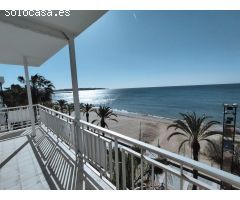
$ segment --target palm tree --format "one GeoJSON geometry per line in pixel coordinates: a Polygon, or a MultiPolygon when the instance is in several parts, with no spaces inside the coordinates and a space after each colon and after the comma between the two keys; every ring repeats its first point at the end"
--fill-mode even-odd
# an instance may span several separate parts
{"type": "Polygon", "coordinates": [[[63,113],[63,111],[67,104],[67,101],[63,99],[59,99],[61,100],[57,100],[59,106],[62,113],[63,113]]]}
{"type": "Polygon", "coordinates": [[[106,122],[106,120],[111,120],[117,122],[119,122],[114,118],[112,118],[113,116],[116,117],[118,116],[114,113],[113,112],[110,107],[105,106],[101,106],[96,110],[95,111],[97,115],[100,119],[101,120],[96,119],[91,122],[93,123],[98,122],[97,124],[98,126],[100,122],[100,126],[104,128],[107,127],[108,129],[108,126],[106,122]]]}
{"type": "MultiPolygon", "coordinates": [[[[43,102],[51,101],[52,99],[52,95],[54,91],[52,90],[55,88],[51,81],[47,80],[45,77],[38,74],[33,75],[35,76],[31,76],[30,84],[31,88],[33,104],[37,104],[43,102]]],[[[27,83],[26,82],[24,78],[25,77],[19,76],[18,79],[19,82],[23,84],[27,83]]]]}
{"type": "Polygon", "coordinates": [[[53,108],[54,110],[59,111],[59,104],[58,103],[54,103],[53,108]]]}
{"type": "Polygon", "coordinates": [[[87,104],[89,103],[85,104],[81,104],[80,107],[81,105],[81,110],[83,113],[83,115],[86,114],[86,119],[88,123],[89,121],[89,113],[93,111],[94,111],[94,105],[92,104],[87,104]]]}
{"type": "Polygon", "coordinates": [[[74,111],[74,104],[73,103],[69,103],[68,105],[67,103],[67,107],[69,116],[70,116],[72,111],[74,111]]]}
{"type": "Polygon", "coordinates": [[[43,102],[42,105],[52,109],[54,105],[54,103],[50,101],[46,101],[48,102],[43,102]]]}
{"type": "MultiPolygon", "coordinates": [[[[180,113],[180,115],[184,118],[181,120],[175,120],[173,124],[169,125],[167,129],[171,128],[175,128],[175,132],[171,133],[168,137],[167,139],[169,140],[174,136],[182,136],[184,139],[181,143],[178,149],[179,153],[181,149],[185,143],[189,143],[190,146],[192,150],[193,159],[197,161],[199,160],[198,157],[200,150],[200,142],[203,141],[207,142],[214,146],[214,144],[208,137],[218,134],[222,134],[221,133],[217,131],[212,131],[208,129],[215,125],[220,123],[216,121],[212,121],[204,122],[210,117],[208,117],[204,115],[201,117],[197,117],[195,112],[191,113],[193,114],[186,114],[180,113]]],[[[193,177],[197,179],[198,177],[198,171],[194,169],[193,172],[193,177]]],[[[193,189],[196,189],[196,186],[194,184],[193,189]]]]}

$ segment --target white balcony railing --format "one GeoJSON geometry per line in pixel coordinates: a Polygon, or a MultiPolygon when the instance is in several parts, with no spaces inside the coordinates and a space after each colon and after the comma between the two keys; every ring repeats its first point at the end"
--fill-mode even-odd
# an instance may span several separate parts
{"type": "MultiPolygon", "coordinates": [[[[193,184],[199,189],[220,189],[222,183],[226,184],[236,189],[240,189],[240,179],[239,177],[210,166],[154,146],[123,135],[80,120],[80,123],[75,123],[73,118],[67,115],[45,107],[38,104],[34,110],[40,125],[54,134],[71,148],[74,150],[78,148],[84,163],[91,167],[98,175],[101,179],[112,185],[117,189],[192,189],[193,184]],[[193,178],[192,173],[194,169],[198,171],[198,179],[193,178]],[[78,141],[74,141],[76,130],[78,134],[78,141]]],[[[24,113],[27,106],[18,109],[14,108],[8,109],[9,112],[15,109],[24,113]]],[[[30,119],[26,117],[23,122],[15,122],[19,124],[27,122],[24,126],[29,125],[30,119]]]]}
{"type": "MultiPolygon", "coordinates": [[[[84,162],[89,164],[98,171],[100,177],[104,177],[114,184],[117,189],[154,189],[158,188],[173,189],[191,189],[192,185],[196,185],[200,189],[220,189],[220,184],[223,182],[228,184],[235,188],[240,188],[240,178],[234,175],[193,160],[154,146],[123,135],[86,122],[81,120],[79,130],[79,139],[78,143],[84,162]],[[191,172],[194,169],[198,170],[199,175],[199,179],[194,179],[191,172]]],[[[55,134],[73,148],[75,147],[74,138],[74,131],[73,118],[69,116],[45,107],[39,105],[40,120],[46,127],[51,129],[55,134]]]]}
{"type": "MultiPolygon", "coordinates": [[[[31,126],[31,124],[30,111],[29,106],[18,106],[20,107],[1,108],[0,109],[0,132],[2,132],[14,130],[24,128],[30,126],[31,126]]],[[[37,123],[37,115],[36,110],[37,106],[35,105],[32,107],[34,108],[35,116],[35,120],[37,123]]]]}

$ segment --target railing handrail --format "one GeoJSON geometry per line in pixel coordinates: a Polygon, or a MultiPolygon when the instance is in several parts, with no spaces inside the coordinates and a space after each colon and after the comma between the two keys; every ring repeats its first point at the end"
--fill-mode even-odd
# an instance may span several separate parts
{"type": "MultiPolygon", "coordinates": [[[[133,145],[135,145],[145,150],[148,150],[152,152],[163,156],[164,157],[197,170],[207,174],[208,175],[226,182],[231,184],[240,188],[240,177],[208,165],[177,154],[158,147],[154,146],[124,135],[111,130],[106,129],[82,120],[80,120],[80,123],[89,127],[91,127],[104,133],[107,134],[115,139],[124,141],[133,145]]],[[[56,113],[70,119],[74,120],[74,117],[72,117],[63,113],[54,110],[41,105],[37,105],[40,107],[56,113]]]]}
{"type": "Polygon", "coordinates": [[[124,141],[131,144],[139,146],[139,147],[161,155],[167,158],[195,169],[214,177],[220,179],[220,180],[228,182],[238,187],[240,187],[240,177],[237,176],[219,169],[213,167],[198,161],[196,161],[191,159],[166,150],[143,142],[129,137],[113,131],[109,130],[106,129],[93,124],[80,120],[80,123],[93,128],[99,130],[116,138],[124,141]]]}
{"type": "Polygon", "coordinates": [[[46,109],[59,115],[63,116],[72,120],[74,120],[74,117],[68,115],[64,113],[62,113],[53,109],[46,107],[42,105],[39,104],[37,105],[43,109],[46,109]]]}
{"type": "MultiPolygon", "coordinates": [[[[6,110],[10,110],[14,109],[25,108],[29,107],[29,105],[23,105],[25,106],[20,106],[10,107],[6,107],[0,108],[0,113],[3,109],[5,111],[6,110]]],[[[33,107],[36,106],[38,106],[38,104],[34,104],[33,107]]]]}

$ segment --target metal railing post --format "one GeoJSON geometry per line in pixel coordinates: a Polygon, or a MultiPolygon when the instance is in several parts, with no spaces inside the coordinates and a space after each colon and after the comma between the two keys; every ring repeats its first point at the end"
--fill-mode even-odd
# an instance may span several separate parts
{"type": "Polygon", "coordinates": [[[111,181],[113,177],[113,164],[112,161],[113,163],[112,154],[113,154],[112,147],[112,142],[110,142],[109,145],[109,163],[110,177],[111,181]]]}
{"type": "Polygon", "coordinates": [[[124,149],[122,149],[122,187],[125,191],[126,187],[126,169],[125,154],[124,149]]]}
{"type": "Polygon", "coordinates": [[[183,166],[181,163],[180,167],[180,171],[181,175],[180,180],[180,190],[183,190],[183,166]]]}
{"type": "Polygon", "coordinates": [[[115,151],[115,166],[116,180],[116,189],[119,189],[119,166],[118,151],[118,142],[116,136],[115,138],[115,147],[114,145],[115,151]]]}
{"type": "Polygon", "coordinates": [[[165,169],[165,178],[164,179],[165,189],[166,191],[168,186],[167,177],[167,171],[165,169]]]}
{"type": "Polygon", "coordinates": [[[133,154],[131,154],[131,178],[132,188],[133,191],[134,187],[134,175],[135,177],[134,171],[134,167],[133,154]]]}
{"type": "Polygon", "coordinates": [[[154,165],[152,163],[151,168],[151,173],[152,185],[152,189],[154,189],[154,165]]]}
{"type": "Polygon", "coordinates": [[[140,163],[141,167],[140,165],[141,169],[141,190],[143,190],[143,157],[144,159],[143,154],[143,150],[141,147],[141,165],[140,163]]]}

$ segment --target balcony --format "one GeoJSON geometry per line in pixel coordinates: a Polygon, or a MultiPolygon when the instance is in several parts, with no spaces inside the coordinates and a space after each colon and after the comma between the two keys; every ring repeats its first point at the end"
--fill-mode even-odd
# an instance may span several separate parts
{"type": "Polygon", "coordinates": [[[234,175],[209,166],[204,164],[154,146],[86,122],[81,120],[76,123],[72,117],[40,105],[33,105],[36,135],[32,136],[31,118],[29,106],[25,106],[0,109],[0,189],[103,189],[111,190],[119,189],[140,190],[144,189],[153,190],[192,189],[192,185],[196,185],[198,189],[221,189],[222,182],[233,189],[240,189],[240,178],[234,175]],[[193,169],[198,170],[198,179],[194,179],[192,176],[193,169]]]}

